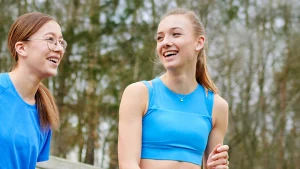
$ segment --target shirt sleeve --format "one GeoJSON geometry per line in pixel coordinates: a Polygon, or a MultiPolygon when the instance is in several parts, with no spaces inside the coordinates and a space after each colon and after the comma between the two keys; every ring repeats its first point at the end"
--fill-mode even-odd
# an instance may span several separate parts
{"type": "Polygon", "coordinates": [[[45,140],[37,159],[37,162],[45,161],[49,160],[50,150],[50,146],[52,134],[52,130],[50,128],[49,130],[45,136],[44,140],[45,140]]]}

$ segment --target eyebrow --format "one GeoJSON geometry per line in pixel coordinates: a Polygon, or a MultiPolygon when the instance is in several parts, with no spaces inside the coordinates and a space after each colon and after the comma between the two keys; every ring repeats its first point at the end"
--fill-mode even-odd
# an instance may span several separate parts
{"type": "MultiPolygon", "coordinates": [[[[169,30],[179,29],[183,29],[180,27],[174,27],[169,30]]],[[[160,34],[164,32],[162,32],[157,32],[157,34],[160,34]]]]}
{"type": "MultiPolygon", "coordinates": [[[[44,34],[44,36],[46,35],[50,35],[48,34],[55,36],[57,36],[52,32],[48,32],[44,34]]],[[[58,37],[59,39],[64,37],[61,36],[58,37]]]]}

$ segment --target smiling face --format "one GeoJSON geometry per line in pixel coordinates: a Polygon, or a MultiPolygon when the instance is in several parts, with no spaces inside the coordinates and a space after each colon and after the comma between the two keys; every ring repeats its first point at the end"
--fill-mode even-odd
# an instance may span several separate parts
{"type": "Polygon", "coordinates": [[[171,69],[185,67],[189,69],[192,67],[195,69],[197,60],[197,55],[199,51],[203,46],[204,37],[196,37],[194,32],[192,23],[187,16],[182,14],[176,15],[170,15],[164,18],[160,23],[157,30],[157,53],[161,61],[166,69],[171,69]]]}
{"type": "Polygon", "coordinates": [[[37,75],[41,79],[56,75],[57,73],[57,68],[63,56],[64,48],[55,40],[62,41],[62,34],[61,29],[58,23],[52,20],[44,25],[36,32],[29,37],[27,41],[22,42],[18,42],[16,45],[18,49],[18,43],[21,43],[23,46],[23,51],[17,49],[19,57],[19,66],[25,67],[28,73],[37,75]],[[47,47],[51,45],[51,41],[57,43],[57,46],[51,50],[47,47]]]}

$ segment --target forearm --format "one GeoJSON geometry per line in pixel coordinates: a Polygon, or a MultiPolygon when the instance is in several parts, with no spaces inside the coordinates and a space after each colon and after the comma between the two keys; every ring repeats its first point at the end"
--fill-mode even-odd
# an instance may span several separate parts
{"type": "Polygon", "coordinates": [[[202,165],[201,169],[208,169],[206,164],[207,160],[207,158],[205,154],[202,161],[202,165]]]}
{"type": "Polygon", "coordinates": [[[134,164],[120,164],[119,167],[119,169],[142,169],[138,166],[140,165],[134,164]]]}

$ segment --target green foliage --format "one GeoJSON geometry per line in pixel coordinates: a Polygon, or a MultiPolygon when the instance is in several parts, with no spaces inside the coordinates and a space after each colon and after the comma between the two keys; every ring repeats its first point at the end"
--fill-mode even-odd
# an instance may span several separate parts
{"type": "Polygon", "coordinates": [[[82,1],[78,0],[66,1],[0,1],[0,25],[0,68],[1,72],[9,71],[12,64],[6,45],[6,40],[9,28],[17,16],[26,12],[37,11],[47,13],[55,17],[62,27],[64,37],[68,43],[68,47],[60,66],[58,76],[45,81],[55,96],[60,111],[61,123],[60,131],[54,133],[51,154],[69,159],[69,153],[77,153],[77,161],[90,163],[104,168],[117,169],[117,153],[118,107],[124,88],[131,83],[141,80],[149,80],[161,73],[162,68],[153,63],[156,59],[156,43],[154,38],[159,20],[167,10],[173,7],[188,7],[198,13],[206,28],[208,42],[210,46],[208,53],[209,71],[220,90],[220,95],[226,99],[230,107],[229,128],[224,142],[230,145],[230,168],[256,169],[279,168],[296,168],[300,165],[299,160],[300,155],[298,151],[300,138],[299,123],[300,82],[299,29],[299,3],[295,0],[282,2],[272,1],[240,1],[232,0],[220,1],[202,0],[198,1],[188,0],[149,0],[145,1],[135,0],[100,0],[82,1]]]}

